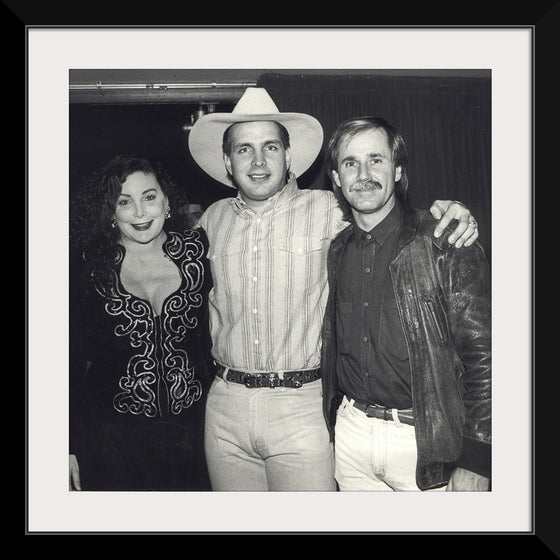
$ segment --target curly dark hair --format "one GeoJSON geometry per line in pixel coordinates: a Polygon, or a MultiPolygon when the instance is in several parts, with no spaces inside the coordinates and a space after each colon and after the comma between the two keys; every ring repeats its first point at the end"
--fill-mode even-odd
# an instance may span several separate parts
{"type": "Polygon", "coordinates": [[[119,236],[119,231],[111,226],[111,219],[114,214],[117,201],[121,192],[122,184],[130,174],[138,171],[155,176],[162,190],[168,198],[171,214],[165,225],[167,231],[183,231],[193,226],[189,216],[179,212],[179,208],[187,203],[186,196],[177,185],[160,163],[138,155],[118,155],[102,167],[87,176],[76,193],[71,196],[70,205],[70,249],[86,255],[99,265],[110,263],[116,253],[119,236]]]}

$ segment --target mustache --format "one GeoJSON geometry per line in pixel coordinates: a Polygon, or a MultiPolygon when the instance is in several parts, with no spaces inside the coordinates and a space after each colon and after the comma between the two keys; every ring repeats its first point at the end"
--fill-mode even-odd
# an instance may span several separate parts
{"type": "Polygon", "coordinates": [[[380,190],[384,187],[379,182],[372,180],[368,180],[364,181],[358,181],[352,185],[352,190],[364,191],[362,190],[380,190]]]}

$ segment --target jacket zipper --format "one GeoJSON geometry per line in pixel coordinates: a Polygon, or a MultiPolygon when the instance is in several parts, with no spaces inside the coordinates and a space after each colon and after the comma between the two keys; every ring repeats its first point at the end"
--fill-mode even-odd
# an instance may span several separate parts
{"type": "Polygon", "coordinates": [[[432,319],[432,321],[437,331],[441,343],[445,340],[441,327],[437,319],[436,315],[433,301],[429,299],[424,299],[425,303],[429,313],[432,319]]]}
{"type": "Polygon", "coordinates": [[[161,320],[161,315],[159,318],[153,315],[154,325],[154,341],[156,357],[156,364],[157,380],[156,384],[157,400],[157,406],[160,418],[164,417],[164,409],[167,405],[166,385],[163,376],[163,352],[161,320]]]}

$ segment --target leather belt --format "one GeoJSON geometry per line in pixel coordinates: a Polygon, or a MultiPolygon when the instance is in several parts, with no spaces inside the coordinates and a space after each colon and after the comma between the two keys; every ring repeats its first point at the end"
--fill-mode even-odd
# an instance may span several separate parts
{"type": "MultiPolygon", "coordinates": [[[[352,406],[365,413],[367,417],[388,420],[394,420],[393,415],[393,409],[374,404],[367,404],[359,403],[354,401],[352,406]]],[[[408,425],[414,425],[414,419],[412,409],[408,409],[406,410],[397,410],[397,415],[400,421],[401,422],[408,425]]]]}
{"type": "Polygon", "coordinates": [[[300,388],[303,384],[314,381],[320,378],[320,369],[284,372],[280,374],[277,372],[255,373],[250,373],[233,370],[220,365],[216,365],[216,372],[219,377],[228,381],[245,385],[248,388],[273,388],[277,387],[300,388]]]}

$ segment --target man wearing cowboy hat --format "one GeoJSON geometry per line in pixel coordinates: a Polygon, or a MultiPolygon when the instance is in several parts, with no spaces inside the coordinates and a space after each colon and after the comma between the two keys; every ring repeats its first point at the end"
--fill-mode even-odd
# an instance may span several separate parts
{"type": "MultiPolygon", "coordinates": [[[[212,486],[215,491],[335,491],[333,449],[323,415],[320,373],[321,328],[328,293],[326,259],[330,242],[347,224],[331,190],[298,190],[296,179],[312,165],[322,147],[323,131],[318,121],[309,115],[294,113],[281,113],[263,88],[248,88],[231,113],[214,113],[203,116],[194,125],[189,136],[189,148],[194,159],[211,177],[238,190],[238,196],[217,201],[204,213],[199,224],[207,233],[214,286],[210,295],[211,326],[216,376],[208,396],[206,419],[206,451],[212,486]]],[[[440,230],[456,217],[460,223],[453,234],[462,243],[475,241],[477,230],[468,224],[470,212],[457,203],[451,205],[440,225],[440,230]]]]}
{"type": "Polygon", "coordinates": [[[486,491],[489,487],[491,448],[491,356],[489,268],[482,247],[477,243],[459,250],[433,235],[434,221],[427,211],[412,208],[408,201],[407,148],[401,135],[390,123],[379,117],[360,117],[343,122],[332,136],[327,149],[327,165],[343,209],[350,211],[350,223],[330,244],[328,263],[329,296],[325,316],[322,344],[322,376],[325,414],[336,443],[335,475],[341,491],[410,491],[444,489],[451,491],[486,491]]]}

